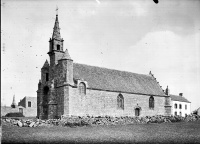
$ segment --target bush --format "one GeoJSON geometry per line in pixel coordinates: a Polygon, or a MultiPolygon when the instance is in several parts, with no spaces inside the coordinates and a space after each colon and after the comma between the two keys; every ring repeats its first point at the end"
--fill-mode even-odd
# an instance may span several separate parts
{"type": "Polygon", "coordinates": [[[14,113],[8,113],[4,116],[7,117],[23,117],[25,116],[21,113],[17,112],[12,112],[14,113]]]}

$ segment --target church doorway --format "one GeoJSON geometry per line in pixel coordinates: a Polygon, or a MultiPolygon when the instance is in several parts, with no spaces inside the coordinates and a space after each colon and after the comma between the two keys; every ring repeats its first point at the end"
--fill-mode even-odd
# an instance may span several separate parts
{"type": "Polygon", "coordinates": [[[49,87],[47,86],[45,86],[43,90],[43,119],[47,119],[48,117],[48,101],[49,87]]]}
{"type": "Polygon", "coordinates": [[[139,116],[140,114],[140,110],[141,109],[137,108],[135,110],[135,116],[139,116]]]}

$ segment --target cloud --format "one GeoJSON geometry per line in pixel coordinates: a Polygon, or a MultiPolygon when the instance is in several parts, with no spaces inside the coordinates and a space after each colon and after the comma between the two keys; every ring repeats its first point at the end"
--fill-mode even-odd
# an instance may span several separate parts
{"type": "Polygon", "coordinates": [[[95,1],[99,4],[102,3],[98,0],[95,1]]]}

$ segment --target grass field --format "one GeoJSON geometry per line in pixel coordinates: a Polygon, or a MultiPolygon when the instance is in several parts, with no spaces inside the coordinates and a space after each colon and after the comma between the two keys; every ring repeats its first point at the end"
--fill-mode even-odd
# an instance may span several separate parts
{"type": "Polygon", "coordinates": [[[97,126],[93,127],[89,126],[85,127],[78,127],[74,128],[57,126],[47,127],[37,127],[33,128],[25,127],[9,126],[11,125],[2,122],[2,143],[200,143],[200,120],[195,122],[190,122],[186,123],[186,122],[173,123],[151,124],[124,125],[116,126],[97,126]]]}

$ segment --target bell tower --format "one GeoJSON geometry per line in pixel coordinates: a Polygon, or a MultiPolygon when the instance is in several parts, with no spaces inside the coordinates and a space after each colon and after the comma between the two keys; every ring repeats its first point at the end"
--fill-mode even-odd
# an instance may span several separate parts
{"type": "Polygon", "coordinates": [[[49,43],[49,52],[48,52],[50,59],[50,80],[54,79],[54,69],[55,65],[59,64],[58,63],[58,60],[61,59],[64,53],[63,48],[63,43],[64,41],[62,37],[61,39],[60,30],[58,18],[58,14],[57,12],[55,22],[53,30],[52,38],[50,38],[49,43]]]}
{"type": "Polygon", "coordinates": [[[58,14],[56,14],[56,18],[53,30],[53,34],[51,39],[50,37],[49,44],[50,42],[49,47],[49,52],[56,51],[63,51],[63,41],[65,41],[61,38],[60,31],[58,18],[58,14]]]}

